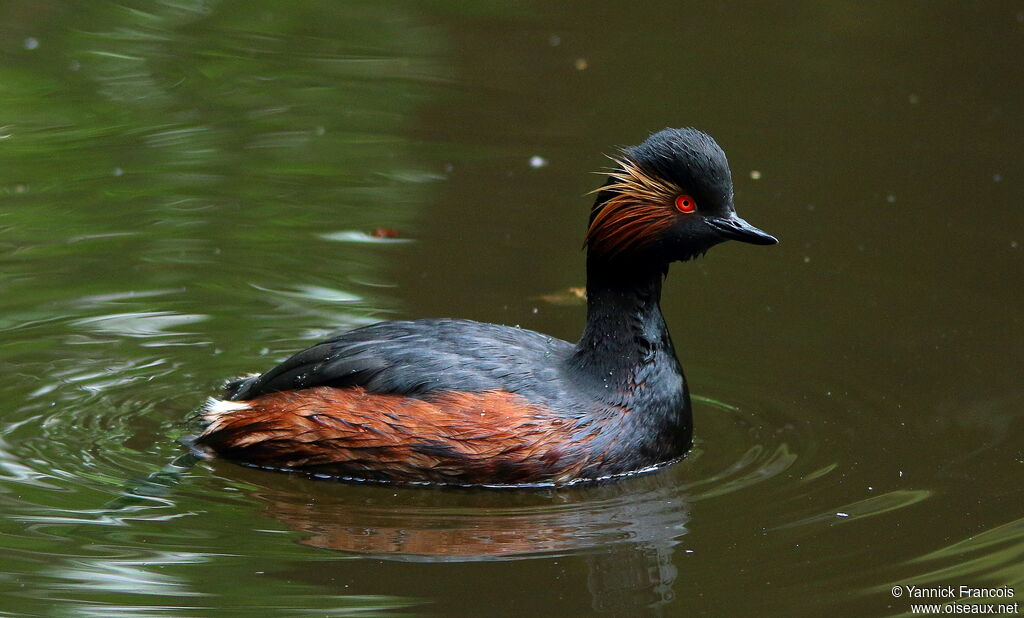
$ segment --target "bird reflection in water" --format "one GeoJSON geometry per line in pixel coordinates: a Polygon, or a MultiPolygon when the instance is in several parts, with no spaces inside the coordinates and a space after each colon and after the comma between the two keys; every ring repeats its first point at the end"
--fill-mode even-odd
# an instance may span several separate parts
{"type": "Polygon", "coordinates": [[[603,612],[656,607],[672,602],[677,571],[673,560],[689,518],[689,503],[670,474],[656,473],[599,485],[527,490],[437,489],[316,483],[303,478],[268,475],[226,466],[218,472],[245,476],[246,483],[257,487],[250,494],[265,506],[266,514],[302,534],[302,545],[391,561],[432,563],[507,561],[580,555],[587,565],[587,582],[593,610],[603,612]]]}

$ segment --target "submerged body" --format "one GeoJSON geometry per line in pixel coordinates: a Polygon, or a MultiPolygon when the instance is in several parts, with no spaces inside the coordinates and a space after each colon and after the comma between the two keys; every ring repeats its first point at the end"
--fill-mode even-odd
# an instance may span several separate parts
{"type": "Polygon", "coordinates": [[[514,484],[561,483],[623,474],[669,462],[684,455],[692,443],[692,419],[688,389],[659,306],[662,282],[670,261],[688,259],[729,237],[767,245],[776,240],[737,218],[731,204],[731,182],[723,154],[711,138],[697,131],[667,129],[628,151],[597,198],[588,234],[587,325],[577,345],[531,331],[464,320],[444,319],[381,323],[344,333],[301,352],[266,373],[230,383],[224,400],[211,400],[203,414],[207,425],[198,442],[223,457],[252,465],[362,480],[451,484],[514,484]],[[696,203],[707,203],[705,214],[696,215],[696,203]]]}

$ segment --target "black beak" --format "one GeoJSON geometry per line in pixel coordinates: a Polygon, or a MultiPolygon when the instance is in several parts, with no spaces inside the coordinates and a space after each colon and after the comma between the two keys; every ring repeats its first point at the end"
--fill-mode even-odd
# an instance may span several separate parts
{"type": "Polygon", "coordinates": [[[773,245],[778,243],[777,238],[755,227],[734,214],[727,217],[705,217],[705,222],[722,236],[726,238],[758,245],[773,245]]]}

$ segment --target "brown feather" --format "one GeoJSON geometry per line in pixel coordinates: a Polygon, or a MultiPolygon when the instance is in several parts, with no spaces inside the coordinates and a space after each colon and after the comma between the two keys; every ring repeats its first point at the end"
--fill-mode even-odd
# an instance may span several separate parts
{"type": "Polygon", "coordinates": [[[629,160],[612,158],[618,167],[608,173],[614,182],[596,189],[590,193],[607,191],[613,194],[608,200],[595,204],[595,212],[586,235],[585,245],[593,251],[607,255],[613,255],[625,251],[641,248],[653,241],[674,222],[673,199],[683,191],[673,184],[648,174],[641,168],[629,160]]]}
{"type": "Polygon", "coordinates": [[[419,399],[398,395],[369,393],[361,388],[316,387],[268,394],[247,402],[213,403],[204,417],[210,423],[198,440],[223,456],[261,466],[375,480],[440,482],[461,484],[493,482],[498,478],[507,483],[562,481],[574,478],[592,461],[579,446],[592,440],[601,423],[594,423],[591,432],[582,432],[576,423],[559,418],[543,407],[533,405],[518,395],[506,391],[466,392],[450,391],[419,399]]]}

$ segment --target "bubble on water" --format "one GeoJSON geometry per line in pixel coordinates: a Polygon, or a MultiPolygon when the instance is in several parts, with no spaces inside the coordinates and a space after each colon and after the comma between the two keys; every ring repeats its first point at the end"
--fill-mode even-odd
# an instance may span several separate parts
{"type": "Polygon", "coordinates": [[[113,175],[116,177],[121,177],[124,173],[123,169],[119,167],[115,167],[113,171],[113,175]]]}
{"type": "Polygon", "coordinates": [[[24,40],[23,45],[26,50],[36,50],[39,46],[39,40],[33,37],[29,37],[24,40]]]}
{"type": "Polygon", "coordinates": [[[761,179],[762,175],[760,171],[756,170],[751,170],[750,173],[750,178],[753,180],[757,180],[761,179]]]}
{"type": "Polygon", "coordinates": [[[540,156],[535,155],[530,158],[529,162],[530,168],[539,168],[544,167],[549,163],[546,159],[540,156]]]}
{"type": "Polygon", "coordinates": [[[998,173],[997,173],[993,175],[993,181],[997,183],[1001,182],[1002,180],[1002,175],[998,173]]]}
{"type": "Polygon", "coordinates": [[[574,63],[574,68],[579,71],[582,71],[587,69],[589,65],[587,60],[584,58],[577,58],[574,63]]]}
{"type": "Polygon", "coordinates": [[[896,199],[896,197],[892,194],[887,194],[886,199],[887,203],[895,203],[896,199]]]}
{"type": "Polygon", "coordinates": [[[548,40],[549,45],[553,47],[559,46],[561,42],[561,38],[557,35],[551,35],[548,40]]]}

